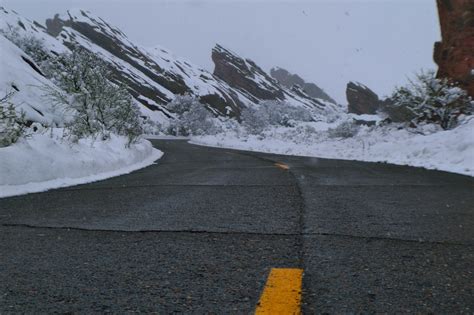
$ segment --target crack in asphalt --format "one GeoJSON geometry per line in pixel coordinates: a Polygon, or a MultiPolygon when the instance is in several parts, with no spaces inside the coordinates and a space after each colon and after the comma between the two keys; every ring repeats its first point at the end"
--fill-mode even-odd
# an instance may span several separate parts
{"type": "Polygon", "coordinates": [[[425,244],[448,245],[470,247],[474,247],[474,244],[469,244],[446,241],[434,241],[419,239],[421,240],[394,238],[395,237],[372,236],[355,235],[347,234],[323,232],[282,233],[272,232],[273,233],[243,231],[222,231],[200,230],[185,229],[173,230],[155,230],[151,229],[135,230],[103,229],[86,228],[62,226],[45,226],[17,223],[2,223],[0,226],[5,227],[14,227],[34,229],[57,230],[66,230],[88,232],[119,233],[138,233],[167,233],[198,234],[221,235],[238,235],[261,236],[290,236],[297,237],[324,236],[372,241],[390,241],[425,244]]]}
{"type": "MultiPolygon", "coordinates": [[[[230,184],[226,185],[214,184],[157,184],[135,185],[131,185],[105,186],[107,185],[87,188],[86,187],[70,188],[66,187],[50,191],[40,192],[44,194],[77,191],[90,191],[99,190],[122,189],[128,189],[154,187],[211,187],[216,188],[239,187],[243,188],[244,187],[296,187],[300,190],[297,175],[289,171],[294,178],[295,178],[298,185],[290,184],[230,184]]],[[[395,186],[412,187],[444,187],[449,185],[408,184],[393,185],[381,184],[368,184],[346,185],[316,184],[311,187],[326,187],[330,186],[355,188],[360,187],[391,187],[395,186]]],[[[18,196],[12,196],[8,198],[13,198],[18,196]]]]}

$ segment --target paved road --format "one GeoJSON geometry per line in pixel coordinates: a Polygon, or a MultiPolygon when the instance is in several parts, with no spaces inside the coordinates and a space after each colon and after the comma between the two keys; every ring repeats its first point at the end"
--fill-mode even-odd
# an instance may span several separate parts
{"type": "Polygon", "coordinates": [[[157,164],[131,174],[95,183],[23,196],[0,199],[0,313],[74,312],[78,313],[113,312],[253,313],[271,267],[303,268],[303,313],[365,313],[394,312],[474,313],[474,179],[447,173],[392,165],[298,157],[291,157],[194,146],[182,141],[153,141],[166,154],[157,164]],[[275,166],[276,161],[290,166],[288,171],[275,166]]]}

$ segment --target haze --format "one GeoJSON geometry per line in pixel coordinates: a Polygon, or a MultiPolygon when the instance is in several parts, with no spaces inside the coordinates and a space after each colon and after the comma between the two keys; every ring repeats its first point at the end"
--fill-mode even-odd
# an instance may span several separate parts
{"type": "Polygon", "coordinates": [[[345,104],[345,87],[349,80],[359,81],[367,85],[381,96],[390,94],[394,86],[404,83],[407,76],[420,69],[436,68],[432,58],[433,45],[440,37],[435,1],[430,0],[390,1],[214,1],[181,1],[147,0],[131,1],[53,0],[4,0],[0,3],[24,16],[44,24],[45,19],[74,7],[88,10],[100,16],[126,33],[130,39],[145,46],[160,45],[211,71],[214,67],[210,57],[211,50],[215,43],[219,43],[245,57],[253,60],[267,71],[274,66],[279,66],[298,74],[307,81],[316,83],[340,103],[345,104]]]}

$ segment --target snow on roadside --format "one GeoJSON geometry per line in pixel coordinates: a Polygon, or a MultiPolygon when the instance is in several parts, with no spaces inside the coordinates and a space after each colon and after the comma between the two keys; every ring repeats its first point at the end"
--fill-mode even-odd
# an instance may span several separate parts
{"type": "Polygon", "coordinates": [[[246,135],[242,137],[242,133],[229,132],[213,136],[193,137],[190,142],[194,144],[280,154],[351,160],[378,162],[384,162],[401,165],[407,165],[445,171],[467,175],[474,176],[474,118],[454,129],[446,131],[437,131],[426,135],[413,133],[405,129],[398,130],[394,127],[362,128],[356,136],[345,139],[328,137],[326,132],[321,131],[304,135],[304,131],[300,132],[286,128],[277,128],[264,136],[246,135]]]}
{"type": "Polygon", "coordinates": [[[127,148],[125,146],[127,142],[127,138],[112,135],[111,140],[101,141],[89,139],[82,139],[76,144],[71,143],[59,137],[60,130],[55,130],[56,134],[51,137],[49,133],[38,133],[11,146],[0,148],[0,197],[4,197],[44,191],[55,188],[63,187],[92,182],[128,173],[148,166],[152,164],[164,154],[160,151],[154,148],[149,141],[143,139],[127,148]]]}

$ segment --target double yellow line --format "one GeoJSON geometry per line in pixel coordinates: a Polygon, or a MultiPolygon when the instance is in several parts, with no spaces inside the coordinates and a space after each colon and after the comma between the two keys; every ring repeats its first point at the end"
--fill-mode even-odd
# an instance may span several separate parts
{"type": "Polygon", "coordinates": [[[301,314],[301,296],[302,284],[303,270],[294,268],[272,268],[256,309],[255,314],[260,315],[297,314],[301,314]]]}

